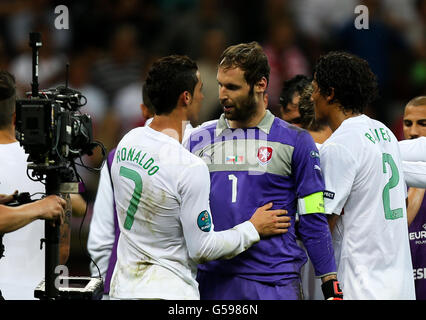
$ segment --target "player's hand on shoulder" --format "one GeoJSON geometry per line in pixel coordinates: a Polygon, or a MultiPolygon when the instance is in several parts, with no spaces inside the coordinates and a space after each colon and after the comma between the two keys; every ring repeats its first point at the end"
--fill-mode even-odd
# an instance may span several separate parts
{"type": "Polygon", "coordinates": [[[279,209],[275,210],[271,210],[273,203],[270,203],[258,208],[252,216],[249,221],[253,224],[256,229],[261,237],[265,237],[270,236],[286,233],[291,224],[290,222],[291,218],[286,215],[288,210],[279,209]]]}

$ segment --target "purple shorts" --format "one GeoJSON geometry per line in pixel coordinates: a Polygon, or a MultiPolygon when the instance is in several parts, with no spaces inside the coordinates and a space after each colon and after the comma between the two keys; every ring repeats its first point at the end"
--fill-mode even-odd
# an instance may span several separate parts
{"type": "Polygon", "coordinates": [[[201,300],[298,300],[302,299],[301,282],[299,278],[287,280],[285,284],[278,285],[246,279],[235,275],[210,273],[200,270],[198,270],[197,280],[199,285],[200,296],[201,300]]]}

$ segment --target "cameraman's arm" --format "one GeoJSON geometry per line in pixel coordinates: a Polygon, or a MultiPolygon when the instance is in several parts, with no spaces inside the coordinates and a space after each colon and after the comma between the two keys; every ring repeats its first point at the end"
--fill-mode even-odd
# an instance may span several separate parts
{"type": "Polygon", "coordinates": [[[69,257],[70,246],[71,228],[70,224],[71,222],[71,216],[73,199],[70,194],[62,195],[66,201],[66,205],[63,223],[60,226],[59,252],[59,264],[65,265],[69,257]]]}
{"type": "Polygon", "coordinates": [[[71,216],[81,217],[85,214],[87,204],[80,194],[67,194],[64,198],[66,199],[67,203],[64,216],[64,220],[60,227],[59,252],[59,262],[61,265],[65,265],[69,257],[70,248],[71,228],[71,216]]]}
{"type": "Polygon", "coordinates": [[[53,220],[53,223],[59,219],[61,224],[63,222],[64,210],[66,203],[64,199],[54,195],[51,195],[43,199],[16,207],[8,207],[0,204],[0,233],[5,233],[14,231],[21,228],[37,219],[53,220]]]}

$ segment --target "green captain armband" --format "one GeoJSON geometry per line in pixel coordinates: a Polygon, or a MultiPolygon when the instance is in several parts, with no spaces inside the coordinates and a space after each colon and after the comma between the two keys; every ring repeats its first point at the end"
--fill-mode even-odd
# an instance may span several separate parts
{"type": "Polygon", "coordinates": [[[317,192],[298,199],[298,212],[300,215],[316,213],[325,213],[323,192],[317,192]]]}

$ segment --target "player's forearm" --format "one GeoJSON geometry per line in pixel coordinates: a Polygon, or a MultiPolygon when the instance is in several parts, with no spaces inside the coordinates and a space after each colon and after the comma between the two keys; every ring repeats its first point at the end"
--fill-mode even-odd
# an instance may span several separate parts
{"type": "MultiPolygon", "coordinates": [[[[115,216],[113,193],[110,180],[107,172],[102,171],[98,190],[93,209],[93,213],[90,226],[87,244],[88,251],[92,259],[96,264],[99,267],[102,277],[105,278],[108,268],[112,250],[113,249],[116,233],[114,220],[115,216]]],[[[92,262],[90,268],[92,276],[98,275],[98,270],[92,262]]]]}
{"type": "Polygon", "coordinates": [[[198,263],[202,263],[213,260],[220,259],[231,259],[259,241],[260,239],[259,235],[252,223],[247,221],[238,225],[231,229],[218,232],[209,232],[208,236],[200,238],[197,242],[187,241],[190,257],[198,263]]]}
{"type": "Polygon", "coordinates": [[[405,181],[409,188],[410,187],[419,188],[426,188],[426,162],[416,162],[404,161],[402,162],[405,181]]]}
{"type": "MultiPolygon", "coordinates": [[[[106,226],[98,223],[92,220],[90,227],[88,239],[87,244],[87,248],[91,258],[94,262],[98,266],[102,276],[105,279],[109,264],[115,239],[115,234],[113,222],[113,218],[112,217],[110,223],[106,224],[106,226]],[[111,227],[108,225],[111,224],[111,227]]],[[[92,276],[98,276],[98,270],[92,262],[90,265],[90,271],[92,276]]],[[[106,216],[104,220],[109,220],[106,216]]]]}
{"type": "Polygon", "coordinates": [[[328,222],[330,231],[332,233],[334,229],[336,224],[339,217],[339,215],[333,214],[328,214],[327,217],[328,222]]]}
{"type": "Polygon", "coordinates": [[[325,275],[321,277],[321,279],[322,283],[323,283],[330,280],[337,280],[337,275],[336,273],[332,273],[332,274],[325,275]]]}
{"type": "Polygon", "coordinates": [[[316,276],[331,276],[336,274],[336,266],[334,256],[334,251],[333,249],[331,235],[327,220],[325,215],[317,213],[318,214],[313,214],[301,215],[299,219],[299,232],[303,243],[314,266],[316,276]]]}
{"type": "Polygon", "coordinates": [[[316,276],[321,277],[322,283],[321,287],[325,300],[339,300],[343,299],[343,293],[339,285],[337,278],[336,268],[330,230],[328,224],[326,216],[323,214],[315,213],[317,214],[309,214],[300,216],[299,221],[299,230],[302,240],[314,267],[316,276]]]}
{"type": "Polygon", "coordinates": [[[426,137],[418,137],[420,138],[404,140],[398,142],[401,152],[401,154],[402,160],[407,161],[426,161],[426,137]]]}

